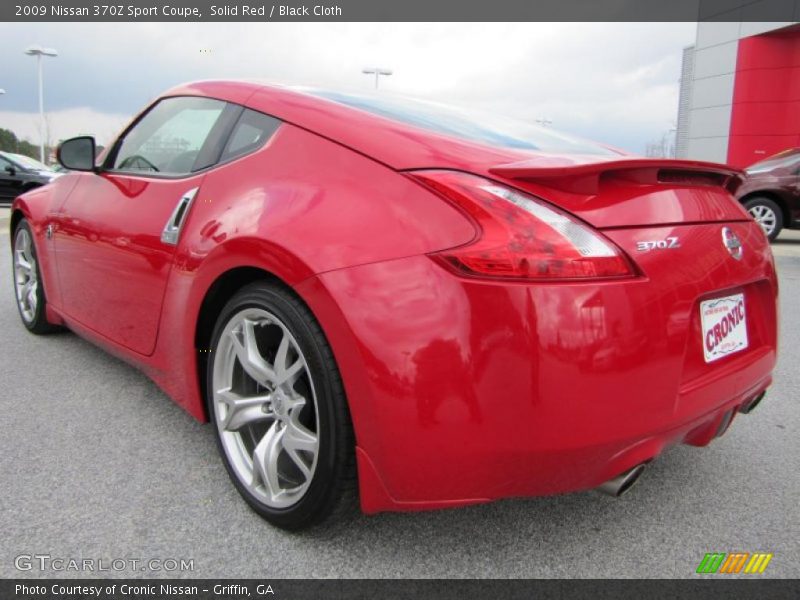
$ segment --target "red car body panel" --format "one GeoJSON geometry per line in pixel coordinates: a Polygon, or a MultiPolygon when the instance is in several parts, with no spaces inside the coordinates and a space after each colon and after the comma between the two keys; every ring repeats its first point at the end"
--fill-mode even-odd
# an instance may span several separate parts
{"type": "Polygon", "coordinates": [[[177,201],[186,191],[202,185],[205,174],[174,180],[159,180],[142,177],[104,173],[98,176],[82,176],[70,195],[62,205],[59,217],[54,220],[54,230],[51,241],[56,259],[63,306],[67,309],[71,318],[140,354],[149,355],[154,351],[164,292],[173,263],[174,247],[161,243],[160,234],[177,201]]]}
{"type": "MultiPolygon", "coordinates": [[[[199,331],[204,305],[216,283],[237,270],[258,269],[290,285],[315,314],[330,342],[344,381],[356,435],[362,507],[366,512],[455,506],[505,497],[548,494],[592,488],[677,443],[706,444],[728,426],[737,409],[768,387],[776,360],[777,280],[770,249],[762,232],[724,188],[738,176],[733,170],[694,163],[700,178],[683,180],[659,181],[659,169],[670,165],[634,161],[620,175],[593,168],[590,188],[582,188],[580,171],[557,174],[558,184],[518,165],[522,161],[542,160],[542,154],[488,147],[434,134],[294,91],[248,83],[207,82],[179,87],[164,95],[205,95],[251,107],[285,121],[268,143],[256,152],[191,177],[174,179],[71,173],[14,201],[14,220],[24,216],[32,225],[51,317],[147,372],[181,407],[205,421],[201,371],[207,351],[199,331]],[[623,280],[537,283],[483,280],[456,275],[427,255],[471,242],[477,231],[460,211],[400,171],[426,168],[464,170],[537,195],[595,226],[634,261],[637,276],[623,280]],[[749,342],[747,350],[709,364],[703,358],[699,302],[740,292],[745,294],[749,342]],[[160,233],[181,194],[200,187],[175,248],[162,244],[160,233]],[[740,261],[732,258],[719,236],[722,222],[736,233],[745,249],[740,261]],[[680,237],[680,248],[651,252],[638,252],[639,242],[680,237]]],[[[554,156],[556,167],[579,159],[554,156]]]]}
{"type": "MultiPolygon", "coordinates": [[[[675,260],[688,262],[685,271],[654,257],[639,264],[647,276],[630,282],[527,285],[457,280],[424,256],[330,272],[299,287],[306,297],[331,294],[333,305],[357,303],[345,317],[361,355],[353,361],[370,379],[359,382],[358,397],[371,399],[356,409],[371,424],[357,435],[387,494],[376,509],[433,503],[547,494],[594,487],[622,471],[658,454],[665,445],[685,440],[703,444],[710,441],[726,411],[766,388],[775,359],[775,298],[771,278],[762,265],[771,263],[768,248],[753,253],[744,265],[733,265],[723,246],[699,262],[691,258],[719,228],[697,230],[690,226],[651,230],[617,230],[611,238],[626,249],[645,237],[680,234],[684,245],[675,260]],[[699,302],[709,296],[734,294],[744,289],[748,303],[750,351],[721,364],[705,364],[700,341],[699,302]],[[426,281],[409,294],[408,282],[426,281]],[[699,436],[704,428],[711,429],[711,436],[699,436]]],[[[743,222],[736,227],[745,244],[759,245],[763,236],[755,224],[743,222]]]]}

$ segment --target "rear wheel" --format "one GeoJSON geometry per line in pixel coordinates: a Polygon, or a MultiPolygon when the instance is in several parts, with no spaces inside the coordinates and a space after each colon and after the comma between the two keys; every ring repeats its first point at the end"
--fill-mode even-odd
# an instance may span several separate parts
{"type": "Polygon", "coordinates": [[[780,208],[774,201],[769,198],[763,197],[755,197],[747,201],[744,205],[748,212],[759,225],[760,225],[770,241],[776,239],[783,227],[783,214],[780,208]]]}
{"type": "Polygon", "coordinates": [[[23,323],[28,330],[35,334],[43,334],[58,329],[46,321],[46,301],[43,288],[41,284],[40,273],[33,237],[29,224],[24,218],[17,224],[14,235],[13,254],[14,282],[18,309],[23,323]]]}
{"type": "Polygon", "coordinates": [[[351,507],[355,492],[354,440],[341,380],[330,348],[318,324],[308,309],[284,287],[268,283],[256,283],[245,287],[230,300],[219,317],[213,336],[207,383],[207,399],[220,451],[229,474],[238,491],[255,511],[276,526],[292,530],[301,529],[322,521],[340,506],[351,507]]]}

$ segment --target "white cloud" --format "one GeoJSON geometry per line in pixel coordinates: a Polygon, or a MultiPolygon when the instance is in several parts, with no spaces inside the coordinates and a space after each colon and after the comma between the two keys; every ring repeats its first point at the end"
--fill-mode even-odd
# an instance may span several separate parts
{"type": "MultiPolygon", "coordinates": [[[[528,119],[546,117],[554,121],[552,126],[641,152],[646,142],[661,136],[676,119],[681,49],[694,41],[695,23],[117,23],[95,24],[8,24],[0,46],[19,46],[36,41],[58,48],[61,56],[47,64],[47,104],[54,107],[91,106],[95,111],[133,112],[168,86],[192,79],[256,77],[281,82],[354,89],[369,89],[373,79],[361,73],[363,67],[376,65],[393,69],[394,75],[381,79],[381,87],[390,91],[483,108],[528,119]]],[[[15,83],[34,112],[36,99],[33,64],[21,63],[15,81],[2,81],[10,97],[15,83]]]]}

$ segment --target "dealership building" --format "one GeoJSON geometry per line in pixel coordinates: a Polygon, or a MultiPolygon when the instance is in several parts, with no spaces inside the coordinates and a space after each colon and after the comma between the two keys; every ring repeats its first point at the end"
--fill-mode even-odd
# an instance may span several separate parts
{"type": "Polygon", "coordinates": [[[767,23],[753,22],[699,22],[695,44],[684,50],[676,140],[676,157],[729,163],[738,167],[744,167],[785,149],[800,146],[800,26],[795,15],[788,15],[794,22],[767,23]]]}

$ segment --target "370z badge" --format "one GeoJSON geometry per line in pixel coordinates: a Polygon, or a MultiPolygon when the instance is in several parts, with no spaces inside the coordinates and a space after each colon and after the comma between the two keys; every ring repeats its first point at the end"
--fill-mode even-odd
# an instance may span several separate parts
{"type": "Polygon", "coordinates": [[[670,249],[681,248],[678,237],[674,236],[671,236],[660,240],[649,240],[637,242],[637,251],[644,252],[648,252],[652,250],[670,249]]]}

